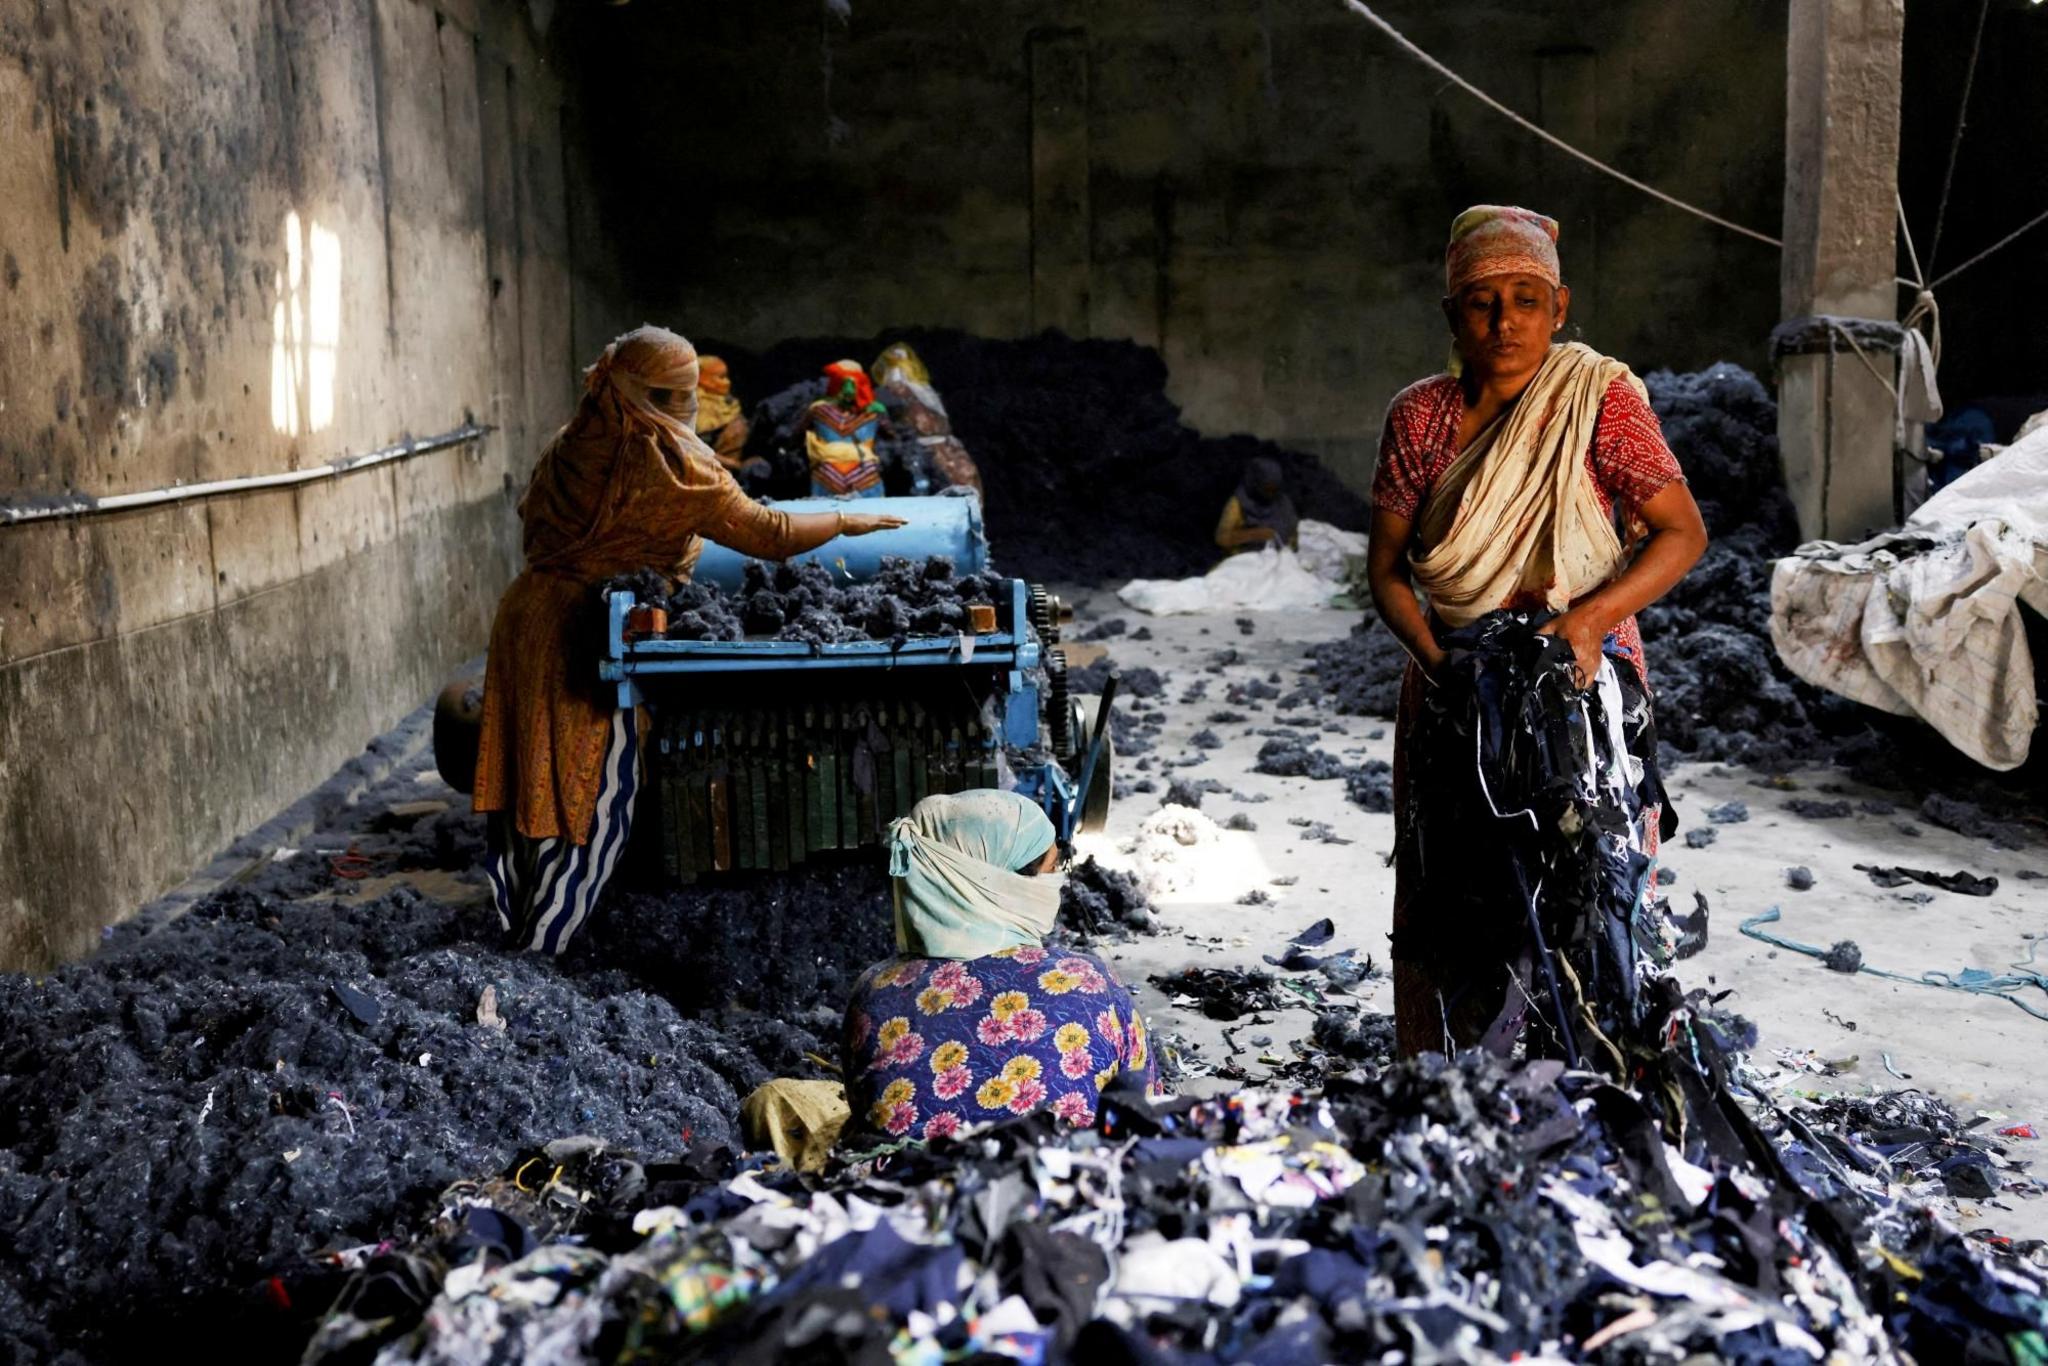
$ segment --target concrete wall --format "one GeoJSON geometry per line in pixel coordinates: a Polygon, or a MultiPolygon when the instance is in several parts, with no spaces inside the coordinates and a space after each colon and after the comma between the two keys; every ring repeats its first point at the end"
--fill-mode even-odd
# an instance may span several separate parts
{"type": "Polygon", "coordinates": [[[303,791],[433,691],[449,667],[483,648],[496,596],[517,562],[513,502],[539,438],[566,415],[575,379],[562,93],[540,47],[532,9],[507,0],[197,0],[166,6],[76,0],[0,10],[0,503],[74,490],[98,495],[303,467],[479,420],[499,429],[482,441],[320,484],[0,530],[0,969],[43,965],[88,949],[101,929],[303,791]]]}
{"type": "MultiPolygon", "coordinates": [[[[1645,368],[1733,359],[1760,367],[1777,304],[1777,253],[1660,205],[1565,158],[1424,70],[1332,0],[1160,5],[1154,0],[962,5],[955,0],[852,0],[850,23],[816,0],[756,0],[752,3],[591,6],[574,13],[570,47],[606,79],[587,151],[600,173],[606,231],[626,248],[628,294],[650,318],[754,347],[793,335],[861,334],[911,322],[1019,336],[1046,326],[1160,346],[1189,419],[1210,434],[1245,431],[1323,452],[1353,483],[1364,483],[1386,399],[1442,362],[1441,244],[1453,213],[1474,201],[1528,202],[1560,217],[1580,336],[1645,368]]],[[[1783,165],[1785,9],[1773,0],[1430,4],[1392,0],[1377,7],[1424,47],[1556,133],[1665,190],[1776,235],[1783,165]]]]}

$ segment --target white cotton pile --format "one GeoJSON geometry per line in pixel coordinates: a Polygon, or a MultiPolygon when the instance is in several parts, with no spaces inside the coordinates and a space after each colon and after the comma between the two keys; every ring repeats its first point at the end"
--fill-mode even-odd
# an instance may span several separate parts
{"type": "Polygon", "coordinates": [[[1180,804],[1166,804],[1143,820],[1136,836],[1122,847],[1133,860],[1132,870],[1149,898],[1158,898],[1193,887],[1201,875],[1201,847],[1221,844],[1222,832],[1213,820],[1198,810],[1180,804]]]}
{"type": "Polygon", "coordinates": [[[1118,591],[1119,598],[1130,607],[1156,616],[1223,611],[1275,611],[1326,606],[1337,585],[1309,571],[1299,554],[1287,549],[1270,547],[1229,557],[1206,575],[1182,580],[1133,580],[1118,591]]]}
{"type": "Polygon", "coordinates": [[[1366,553],[1367,539],[1363,534],[1349,531],[1324,522],[1306,519],[1299,523],[1298,539],[1299,545],[1298,553],[1304,568],[1317,577],[1339,585],[1346,582],[1347,559],[1366,553]]]}

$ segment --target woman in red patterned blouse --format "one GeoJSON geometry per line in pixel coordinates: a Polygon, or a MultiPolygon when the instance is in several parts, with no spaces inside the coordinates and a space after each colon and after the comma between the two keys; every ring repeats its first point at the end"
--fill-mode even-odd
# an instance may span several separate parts
{"type": "MultiPolygon", "coordinates": [[[[1522,209],[1481,206],[1458,216],[1446,254],[1447,296],[1442,300],[1460,371],[1423,380],[1398,393],[1389,409],[1374,482],[1368,574],[1378,614],[1411,655],[1397,720],[1394,772],[1396,830],[1407,829],[1405,772],[1420,757],[1407,752],[1420,697],[1447,659],[1437,633],[1500,607],[1549,607],[1559,612],[1541,629],[1569,640],[1584,679],[1594,676],[1607,641],[1647,678],[1635,614],[1670,590],[1704,551],[1707,537],[1700,514],[1640,385],[1626,367],[1581,345],[1555,343],[1566,322],[1571,293],[1558,276],[1555,222],[1522,209]]],[[[1447,1030],[1461,1045],[1474,1042],[1473,1016],[1450,1005],[1470,983],[1442,981],[1402,950],[1400,939],[1416,924],[1419,869],[1403,856],[1396,867],[1394,983],[1397,1036],[1404,1054],[1442,1046],[1447,1030]]]]}

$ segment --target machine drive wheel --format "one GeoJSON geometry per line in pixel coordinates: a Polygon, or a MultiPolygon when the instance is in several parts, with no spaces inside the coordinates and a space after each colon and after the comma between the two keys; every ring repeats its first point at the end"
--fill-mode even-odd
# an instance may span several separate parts
{"type": "Polygon", "coordinates": [[[1048,739],[1055,758],[1064,763],[1074,760],[1077,748],[1077,735],[1068,680],[1068,667],[1064,651],[1053,648],[1044,654],[1044,666],[1047,678],[1046,707],[1048,739]]]}
{"type": "Polygon", "coordinates": [[[457,679],[448,685],[437,698],[433,726],[433,751],[436,766],[444,781],[457,791],[467,794],[472,792],[479,748],[482,711],[482,678],[457,679]]]}
{"type": "MultiPolygon", "coordinates": [[[[1106,827],[1113,792],[1114,737],[1107,739],[1088,791],[1082,795],[1079,828],[1084,833],[1098,833],[1106,827]]],[[[1085,760],[1084,740],[1093,736],[1100,696],[1090,694],[1074,696],[1076,742],[1078,751],[1077,766],[1085,760]]]]}

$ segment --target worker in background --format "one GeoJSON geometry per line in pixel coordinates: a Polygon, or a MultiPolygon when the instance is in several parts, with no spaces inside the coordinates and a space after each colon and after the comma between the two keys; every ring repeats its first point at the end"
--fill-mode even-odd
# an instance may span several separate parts
{"type": "Polygon", "coordinates": [[[699,358],[698,402],[694,430],[702,442],[711,449],[721,463],[744,486],[757,490],[770,476],[772,467],[765,458],[745,458],[744,449],[750,430],[739,399],[733,394],[729,367],[722,358],[705,354],[699,358]]]}
{"type": "MultiPolygon", "coordinates": [[[[972,457],[952,431],[949,415],[923,360],[907,342],[895,342],[883,350],[872,367],[873,383],[888,407],[891,426],[900,432],[906,429],[917,444],[921,466],[929,467],[932,483],[949,487],[967,487],[982,493],[982,481],[972,457]]],[[[924,476],[921,469],[913,473],[913,481],[924,476]]],[[[915,492],[931,491],[920,487],[915,492]]]]}
{"type": "Polygon", "coordinates": [[[695,433],[729,471],[738,473],[749,428],[739,400],[733,393],[729,367],[721,357],[705,355],[700,357],[696,412],[693,423],[695,433]]]}
{"type": "Polygon", "coordinates": [[[639,778],[636,717],[600,684],[581,629],[595,585],[609,577],[652,567],[687,577],[706,538],[761,559],[782,559],[814,548],[839,535],[862,535],[903,524],[899,518],[850,511],[790,515],[750,500],[693,430],[699,390],[699,360],[689,341],[661,328],[644,326],[613,341],[588,370],[579,409],[542,455],[519,506],[526,566],[501,599],[490,642],[473,801],[489,818],[489,875],[501,922],[518,947],[561,953],[584,923],[627,841],[639,778]]]}
{"type": "MultiPolygon", "coordinates": [[[[1647,682],[1635,614],[1667,592],[1698,559],[1707,542],[1702,518],[1638,380],[1624,364],[1577,343],[1559,343],[1571,296],[1561,281],[1555,221],[1524,209],[1480,206],[1456,217],[1447,247],[1444,311],[1453,339],[1456,371],[1420,381],[1395,396],[1387,415],[1374,484],[1367,576],[1381,618],[1411,655],[1397,712],[1393,780],[1397,844],[1393,950],[1397,1041],[1403,1053],[1471,1044],[1491,1013],[1475,1004],[1504,985],[1460,968],[1471,947],[1460,942],[1460,927],[1431,920],[1430,880],[1459,877],[1457,850],[1418,849],[1407,801],[1407,776],[1417,765],[1457,758],[1409,752],[1423,696],[1450,662],[1437,636],[1501,607],[1545,608],[1558,612],[1540,629],[1570,642],[1581,687],[1596,677],[1604,651],[1616,653],[1647,682]]],[[[1643,849],[1655,859],[1659,811],[1644,810],[1643,849]]]]}
{"type": "Polygon", "coordinates": [[[1017,792],[982,789],[926,798],[890,828],[890,852],[897,955],[867,969],[855,987],[846,1010],[842,1064],[852,1131],[868,1137],[930,1139],[1042,1108],[1076,1128],[1093,1124],[1099,1095],[1120,1072],[1152,1089],[1158,1075],[1145,1027],[1128,990],[1101,959],[1081,952],[1048,950],[1043,941],[1054,925],[1062,898],[1055,829],[1038,804],[1017,792]]]}
{"type": "Polygon", "coordinates": [[[1299,550],[1299,516],[1286,487],[1280,463],[1270,457],[1256,457],[1246,462],[1239,486],[1226,503],[1215,532],[1215,543],[1228,554],[1261,549],[1270,544],[1299,550]]]}
{"type": "Polygon", "coordinates": [[[807,413],[806,444],[813,497],[882,497],[882,473],[875,445],[887,408],[875,398],[869,377],[858,362],[842,359],[823,368],[829,385],[825,397],[812,404],[807,413]]]}

